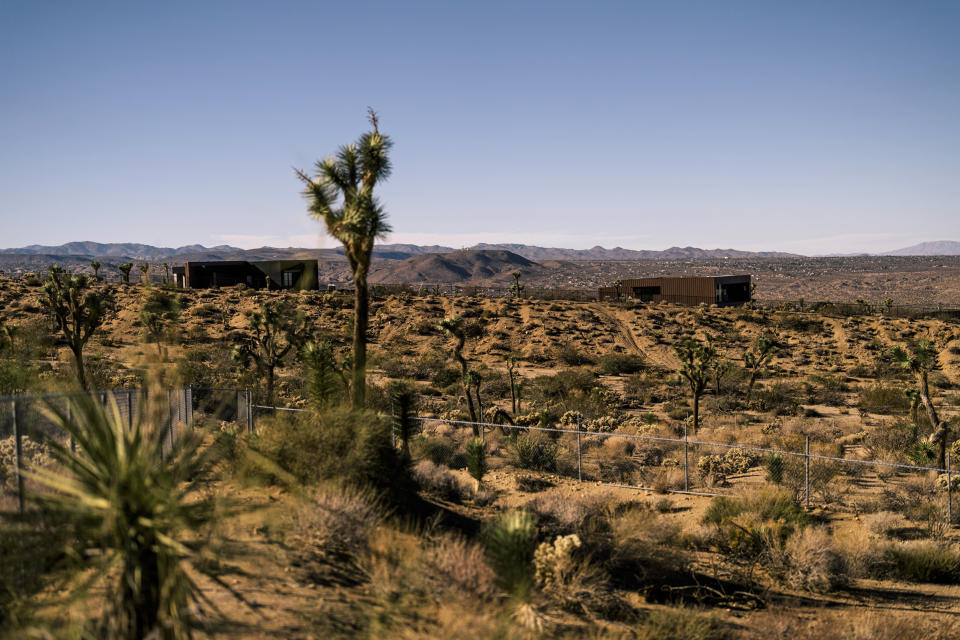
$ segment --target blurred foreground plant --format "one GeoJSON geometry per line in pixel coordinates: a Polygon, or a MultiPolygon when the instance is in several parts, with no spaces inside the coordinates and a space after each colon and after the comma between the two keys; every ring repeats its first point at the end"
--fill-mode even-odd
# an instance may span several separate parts
{"type": "MultiPolygon", "coordinates": [[[[173,639],[191,636],[191,606],[207,600],[192,577],[210,563],[200,563],[205,548],[196,541],[217,513],[210,495],[200,490],[211,472],[212,449],[201,450],[201,436],[187,430],[171,443],[172,425],[165,393],[155,388],[131,421],[122,416],[115,402],[105,407],[90,396],[78,393],[67,409],[51,405],[45,412],[75,442],[75,450],[65,443],[52,440],[47,443],[57,466],[30,470],[30,476],[52,491],[36,494],[35,500],[58,521],[71,523],[74,534],[62,552],[86,577],[84,583],[74,585],[73,596],[83,596],[88,588],[99,585],[106,588],[106,607],[99,625],[104,637],[136,639],[150,637],[173,639]]],[[[222,586],[226,586],[215,576],[208,576],[222,586]]]]}

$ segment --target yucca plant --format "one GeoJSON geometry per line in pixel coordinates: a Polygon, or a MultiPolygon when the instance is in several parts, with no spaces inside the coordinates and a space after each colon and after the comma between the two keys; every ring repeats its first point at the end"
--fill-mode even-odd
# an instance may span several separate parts
{"type": "Polygon", "coordinates": [[[105,588],[107,606],[99,623],[101,636],[134,640],[149,637],[172,639],[190,637],[192,622],[188,609],[199,601],[208,602],[192,578],[204,565],[195,563],[203,554],[203,547],[192,542],[216,513],[210,496],[199,490],[209,475],[212,458],[199,447],[201,438],[190,431],[170,443],[170,416],[165,394],[158,389],[129,422],[113,402],[106,408],[87,394],[77,395],[66,408],[50,405],[45,412],[75,442],[75,449],[55,440],[47,443],[57,464],[52,468],[31,469],[30,476],[51,491],[36,494],[35,501],[59,521],[71,522],[75,534],[62,551],[90,579],[73,592],[81,597],[88,587],[99,584],[105,588]]]}
{"type": "Polygon", "coordinates": [[[524,600],[528,597],[534,581],[534,573],[533,558],[536,545],[536,529],[532,515],[528,511],[517,510],[504,513],[487,529],[485,537],[487,560],[497,575],[499,586],[516,598],[524,600]]]}

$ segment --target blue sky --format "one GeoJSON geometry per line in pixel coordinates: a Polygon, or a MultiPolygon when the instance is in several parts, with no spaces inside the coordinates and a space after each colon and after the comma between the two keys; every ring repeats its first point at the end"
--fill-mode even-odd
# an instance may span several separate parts
{"type": "Polygon", "coordinates": [[[380,111],[382,129],[394,138],[394,174],[381,191],[398,241],[466,246],[482,240],[584,248],[596,245],[659,249],[674,245],[822,253],[888,250],[924,240],[960,238],[960,2],[490,2],[207,2],[121,3],[0,0],[0,247],[79,240],[184,244],[334,246],[307,215],[291,166],[306,167],[364,131],[367,105],[380,111]]]}

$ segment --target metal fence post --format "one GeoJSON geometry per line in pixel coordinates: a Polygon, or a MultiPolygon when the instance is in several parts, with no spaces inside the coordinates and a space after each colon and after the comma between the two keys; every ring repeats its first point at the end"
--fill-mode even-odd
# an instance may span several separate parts
{"type": "Polygon", "coordinates": [[[952,526],[953,522],[952,511],[952,494],[951,471],[951,454],[950,449],[947,449],[946,454],[946,469],[947,489],[948,503],[947,507],[948,525],[952,526]]]}
{"type": "Polygon", "coordinates": [[[255,426],[253,411],[252,394],[251,390],[246,388],[247,410],[247,424],[248,432],[253,433],[255,426]]]}
{"type": "Polygon", "coordinates": [[[127,395],[128,422],[128,427],[132,430],[134,419],[133,396],[133,390],[128,390],[127,395]]]}
{"type": "Polygon", "coordinates": [[[577,451],[578,473],[578,481],[582,482],[582,459],[581,436],[581,422],[578,417],[577,424],[577,451]]]}
{"type": "Polygon", "coordinates": [[[810,439],[808,435],[805,438],[805,495],[806,507],[810,508],[810,487],[809,483],[810,477],[810,439]]]}
{"type": "Polygon", "coordinates": [[[689,492],[689,475],[688,452],[689,447],[688,442],[687,424],[685,422],[684,425],[684,490],[689,492]]]}
{"type": "Polygon", "coordinates": [[[16,399],[12,399],[11,404],[15,446],[15,467],[17,490],[18,510],[20,514],[24,514],[24,487],[22,469],[23,471],[22,446],[22,435],[19,423],[17,417],[17,406],[16,399]]]}

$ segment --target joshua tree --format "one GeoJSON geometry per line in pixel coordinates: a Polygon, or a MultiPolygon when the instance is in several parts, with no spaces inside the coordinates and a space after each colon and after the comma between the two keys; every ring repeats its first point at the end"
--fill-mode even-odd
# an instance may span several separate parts
{"type": "Polygon", "coordinates": [[[101,263],[97,260],[93,260],[90,264],[94,271],[94,279],[98,281],[100,280],[99,271],[101,267],[101,263]]]}
{"type": "Polygon", "coordinates": [[[169,264],[165,262],[162,266],[163,266],[164,274],[163,283],[164,285],[169,284],[170,280],[170,268],[169,264]]]}
{"type": "Polygon", "coordinates": [[[123,283],[128,284],[130,283],[130,274],[133,267],[133,263],[128,262],[117,266],[120,272],[123,283]]]}
{"type": "Polygon", "coordinates": [[[914,426],[918,426],[919,420],[919,407],[921,400],[919,390],[915,388],[909,388],[904,391],[904,393],[910,402],[910,411],[911,421],[914,426]]]}
{"type": "Polygon", "coordinates": [[[692,339],[687,339],[674,347],[675,354],[680,362],[678,373],[688,382],[693,399],[693,424],[694,434],[699,429],[699,400],[706,389],[717,355],[715,349],[708,344],[704,344],[692,339]]]}
{"type": "Polygon", "coordinates": [[[275,375],[276,368],[282,365],[289,353],[304,342],[306,319],[302,312],[295,312],[285,301],[269,301],[262,304],[259,309],[248,314],[248,322],[252,332],[252,337],[234,348],[233,355],[235,360],[245,365],[252,362],[261,376],[267,376],[266,400],[272,404],[274,397],[275,375]]]}
{"type": "MultiPolygon", "coordinates": [[[[466,359],[463,353],[467,337],[467,326],[461,314],[443,319],[438,325],[438,328],[456,339],[456,343],[454,347],[454,356],[461,368],[461,381],[470,416],[471,422],[477,422],[477,414],[471,394],[471,373],[466,359]]],[[[479,435],[476,425],[473,426],[475,435],[479,435]]]]}
{"type": "Polygon", "coordinates": [[[614,280],[611,284],[616,290],[616,299],[619,303],[622,297],[622,280],[618,278],[618,279],[614,280]]]}
{"type": "Polygon", "coordinates": [[[715,386],[715,392],[718,399],[721,394],[721,383],[723,378],[725,377],[732,367],[732,362],[718,353],[718,354],[712,366],[712,370],[715,386]]]}
{"type": "Polygon", "coordinates": [[[750,350],[745,352],[743,356],[745,367],[749,375],[747,393],[747,401],[749,404],[752,394],[752,389],[761,369],[772,359],[779,349],[777,342],[774,336],[770,335],[759,336],[750,350]]]}
{"type": "Polygon", "coordinates": [[[883,302],[884,308],[886,313],[889,314],[891,310],[893,303],[893,302],[892,298],[886,298],[883,302]]]}
{"type": "Polygon", "coordinates": [[[516,360],[514,354],[510,353],[507,357],[507,368],[510,386],[511,398],[511,405],[512,413],[515,417],[518,412],[518,401],[519,401],[516,364],[516,360]]]}
{"type": "Polygon", "coordinates": [[[316,163],[316,177],[312,178],[300,169],[295,171],[305,185],[304,194],[309,203],[309,211],[314,218],[323,222],[328,233],[341,242],[352,272],[355,286],[352,391],[354,408],[362,408],[365,403],[366,379],[366,335],[369,318],[368,284],[367,279],[375,239],[384,237],[390,230],[384,209],[374,194],[375,187],[389,176],[391,170],[388,153],[392,143],[388,137],[379,132],[377,114],[370,108],[369,115],[372,131],[364,134],[355,142],[341,147],[336,154],[316,163]]]}
{"type": "Polygon", "coordinates": [[[928,379],[929,373],[938,369],[939,365],[938,361],[939,351],[929,340],[923,339],[909,345],[907,350],[900,346],[895,347],[891,352],[892,359],[902,367],[913,374],[917,383],[916,391],[927,412],[933,431],[929,437],[929,441],[938,445],[938,458],[937,463],[941,468],[945,468],[947,443],[950,433],[948,423],[940,421],[930,397],[928,379]]]}
{"type": "Polygon", "coordinates": [[[74,357],[78,382],[83,389],[88,387],[82,351],[92,335],[102,324],[108,312],[113,309],[114,301],[111,294],[107,291],[90,289],[90,281],[86,275],[69,275],[61,267],[51,267],[49,276],[43,288],[44,296],[41,301],[51,312],[74,357]]]}
{"type": "Polygon", "coordinates": [[[513,298],[518,298],[522,297],[524,286],[520,284],[520,279],[522,275],[522,271],[515,271],[510,274],[514,279],[514,284],[510,286],[510,291],[513,298]]]}
{"type": "Polygon", "coordinates": [[[392,410],[392,418],[394,434],[400,440],[402,453],[406,458],[410,458],[409,441],[413,434],[415,426],[415,410],[416,396],[413,388],[408,384],[400,382],[395,382],[390,385],[390,391],[392,410]]]}
{"type": "Polygon", "coordinates": [[[140,283],[149,286],[149,277],[150,265],[147,261],[143,263],[138,266],[141,273],[140,283]]]}
{"type": "Polygon", "coordinates": [[[140,315],[140,320],[145,330],[148,341],[157,344],[158,355],[162,354],[161,342],[168,326],[180,317],[180,305],[177,297],[167,292],[151,289],[146,295],[140,315]]]}

